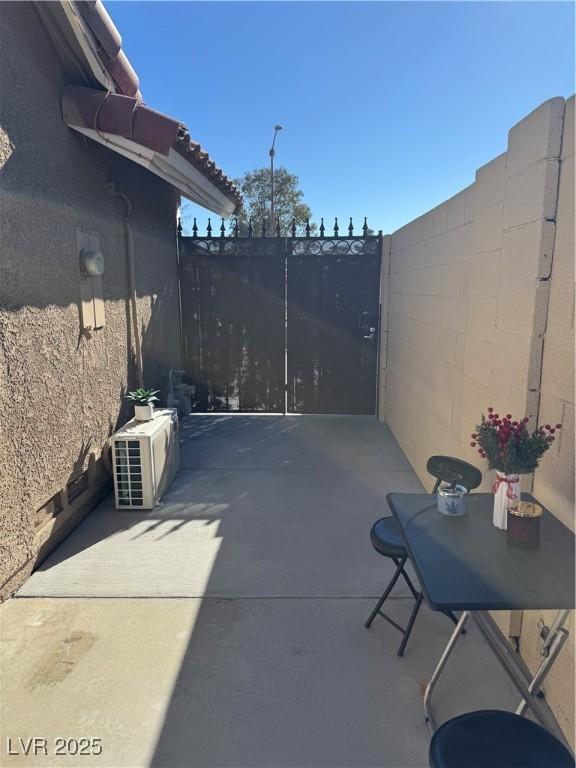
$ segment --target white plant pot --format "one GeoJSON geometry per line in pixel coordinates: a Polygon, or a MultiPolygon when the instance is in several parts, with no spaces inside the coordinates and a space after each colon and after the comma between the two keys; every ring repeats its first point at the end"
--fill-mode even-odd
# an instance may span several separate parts
{"type": "Polygon", "coordinates": [[[153,415],[154,407],[152,403],[147,405],[134,405],[134,416],[136,420],[141,421],[147,421],[153,419],[153,415]]]}

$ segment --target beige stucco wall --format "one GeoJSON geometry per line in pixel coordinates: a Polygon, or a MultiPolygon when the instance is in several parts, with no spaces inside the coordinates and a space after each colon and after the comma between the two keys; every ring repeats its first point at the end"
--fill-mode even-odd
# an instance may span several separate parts
{"type": "Polygon", "coordinates": [[[0,118],[1,249],[0,260],[0,596],[7,596],[27,576],[45,539],[53,543],[86,512],[108,478],[99,456],[110,434],[129,412],[121,400],[127,388],[136,385],[133,345],[127,321],[127,273],[122,202],[108,194],[106,184],[112,180],[132,200],[138,313],[143,342],[145,380],[148,385],[161,387],[166,369],[180,365],[179,325],[175,231],[177,199],[174,190],[147,171],[69,130],[60,119],[60,91],[71,79],[43,27],[32,3],[2,3],[0,7],[0,89],[3,97],[0,118]],[[98,232],[106,263],[103,285],[106,327],[82,336],[79,319],[80,277],[76,240],[76,227],[98,232]],[[52,520],[44,505],[89,467],[88,486],[82,497],[52,520]]]}
{"type": "MultiPolygon", "coordinates": [[[[459,456],[485,469],[469,439],[481,414],[491,404],[499,412],[536,416],[540,422],[562,421],[566,428],[536,476],[534,491],[561,518],[573,527],[574,507],[574,356],[573,335],[574,296],[573,259],[574,198],[573,99],[566,106],[562,97],[546,101],[509,131],[507,151],[476,171],[474,184],[391,235],[388,316],[383,376],[387,387],[379,415],[390,427],[424,484],[430,488],[433,482],[425,470],[426,460],[433,452],[459,456]],[[561,153],[562,169],[558,207],[558,183],[561,153]]],[[[572,639],[565,649],[547,688],[547,697],[561,725],[573,743],[574,656],[572,639]]],[[[536,616],[525,614],[520,644],[528,661],[534,664],[537,639],[536,616]]],[[[486,473],[483,488],[488,490],[493,479],[486,473]]],[[[499,616],[502,627],[507,627],[508,616],[499,616]]],[[[530,489],[532,478],[524,478],[524,487],[530,489]]]]}

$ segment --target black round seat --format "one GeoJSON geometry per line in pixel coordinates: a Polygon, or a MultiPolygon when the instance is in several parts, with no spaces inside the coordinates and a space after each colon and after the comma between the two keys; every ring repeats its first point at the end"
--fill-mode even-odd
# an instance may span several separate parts
{"type": "Polygon", "coordinates": [[[447,721],[435,732],[430,745],[429,762],[431,768],[574,768],[574,760],[569,752],[559,741],[540,725],[521,716],[500,710],[481,710],[464,714],[447,721]]]}
{"type": "Polygon", "coordinates": [[[388,557],[402,557],[406,555],[406,551],[401,531],[396,519],[392,517],[385,517],[376,521],[372,527],[370,534],[372,544],[375,549],[381,554],[388,557]]]}

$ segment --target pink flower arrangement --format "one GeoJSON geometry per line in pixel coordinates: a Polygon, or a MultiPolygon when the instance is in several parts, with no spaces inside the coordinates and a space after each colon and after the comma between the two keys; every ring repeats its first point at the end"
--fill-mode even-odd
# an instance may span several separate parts
{"type": "Polygon", "coordinates": [[[481,457],[487,459],[489,467],[506,474],[526,474],[534,471],[543,455],[555,439],[555,432],[561,428],[561,423],[554,426],[548,424],[537,427],[531,433],[527,427],[529,417],[518,420],[512,420],[512,413],[502,417],[490,406],[487,417],[482,413],[480,424],[476,426],[476,431],[471,436],[471,446],[477,448],[481,457]]]}

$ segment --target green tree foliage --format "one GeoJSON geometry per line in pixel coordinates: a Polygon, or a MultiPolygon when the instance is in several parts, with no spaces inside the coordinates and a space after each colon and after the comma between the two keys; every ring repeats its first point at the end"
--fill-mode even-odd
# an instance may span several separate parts
{"type": "MultiPolygon", "coordinates": [[[[243,207],[238,215],[239,235],[246,235],[248,230],[248,222],[251,217],[255,236],[261,235],[262,221],[265,220],[269,235],[270,219],[271,185],[271,175],[270,168],[263,167],[246,173],[239,179],[235,179],[235,183],[242,193],[243,199],[243,207]]],[[[291,220],[295,220],[298,234],[304,234],[304,227],[312,215],[310,208],[303,200],[303,193],[300,188],[298,176],[289,172],[283,167],[274,169],[275,203],[275,216],[280,222],[280,229],[283,236],[290,235],[291,220]]],[[[316,225],[310,224],[312,234],[316,232],[316,225]]],[[[233,219],[229,224],[230,231],[234,224],[233,219]]]]}

